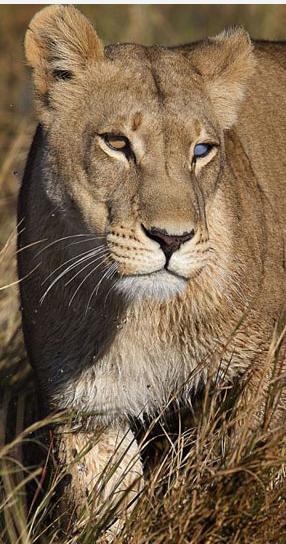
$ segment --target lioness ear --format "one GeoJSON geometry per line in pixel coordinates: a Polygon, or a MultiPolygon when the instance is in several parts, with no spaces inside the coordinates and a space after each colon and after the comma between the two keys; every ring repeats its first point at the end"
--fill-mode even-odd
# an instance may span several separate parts
{"type": "Polygon", "coordinates": [[[235,123],[240,103],[243,99],[247,86],[247,82],[249,78],[254,70],[255,62],[252,43],[248,34],[243,28],[237,27],[225,31],[213,38],[211,38],[200,48],[194,50],[191,60],[204,80],[207,92],[210,97],[216,112],[219,121],[223,129],[229,128],[235,123]]]}
{"type": "Polygon", "coordinates": [[[25,40],[25,47],[26,59],[34,71],[34,83],[36,92],[39,98],[47,96],[55,80],[64,80],[73,78],[91,62],[103,58],[103,46],[91,24],[79,11],[72,6],[54,5],[43,9],[34,16],[26,33],[25,40]]]}

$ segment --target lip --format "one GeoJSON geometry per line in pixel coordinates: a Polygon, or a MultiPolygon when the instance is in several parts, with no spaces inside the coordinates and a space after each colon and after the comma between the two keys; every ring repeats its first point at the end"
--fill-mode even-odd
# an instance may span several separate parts
{"type": "Polygon", "coordinates": [[[164,270],[166,270],[170,275],[180,279],[182,279],[186,281],[189,279],[184,276],[180,275],[175,272],[172,271],[167,268],[164,268],[164,270]]]}
{"type": "Polygon", "coordinates": [[[128,278],[138,278],[136,279],[145,278],[150,278],[153,276],[157,276],[161,275],[164,276],[166,275],[171,276],[177,279],[187,281],[187,278],[169,270],[169,269],[164,267],[158,270],[152,271],[154,272],[139,274],[141,273],[135,274],[131,274],[121,277],[128,278]]]}

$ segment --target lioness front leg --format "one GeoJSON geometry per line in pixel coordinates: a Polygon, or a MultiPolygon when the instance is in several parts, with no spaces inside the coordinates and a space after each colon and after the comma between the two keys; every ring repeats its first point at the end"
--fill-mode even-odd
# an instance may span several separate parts
{"type": "Polygon", "coordinates": [[[104,516],[114,510],[114,522],[108,532],[110,540],[122,527],[125,512],[134,506],[138,494],[143,485],[143,474],[138,445],[131,430],[127,427],[115,426],[91,432],[72,432],[68,425],[63,425],[55,432],[55,441],[58,459],[66,476],[60,499],[62,515],[66,530],[72,529],[76,531],[85,526],[88,521],[97,522],[101,525],[104,516]]]}

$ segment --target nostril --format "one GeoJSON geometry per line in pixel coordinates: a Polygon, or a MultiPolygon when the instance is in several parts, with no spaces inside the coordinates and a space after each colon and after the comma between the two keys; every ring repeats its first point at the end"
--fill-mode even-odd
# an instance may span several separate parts
{"type": "Polygon", "coordinates": [[[142,225],[143,230],[148,237],[159,243],[167,258],[169,259],[173,252],[175,252],[181,245],[183,243],[192,239],[194,235],[194,228],[190,232],[186,232],[181,235],[173,235],[169,234],[166,230],[157,228],[156,227],[152,227],[148,229],[142,225]]]}

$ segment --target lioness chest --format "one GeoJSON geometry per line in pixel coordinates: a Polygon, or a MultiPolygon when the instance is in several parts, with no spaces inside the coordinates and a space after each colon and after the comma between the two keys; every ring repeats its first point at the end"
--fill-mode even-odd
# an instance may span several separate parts
{"type": "Polygon", "coordinates": [[[57,402],[65,408],[70,407],[103,416],[107,419],[122,415],[140,417],[145,413],[150,415],[168,403],[175,394],[180,397],[187,397],[191,389],[195,389],[203,378],[203,365],[198,364],[206,355],[206,347],[198,342],[185,341],[182,338],[179,346],[176,337],[170,330],[169,338],[160,337],[154,325],[144,323],[129,327],[128,323],[120,329],[110,348],[101,358],[95,359],[94,364],[82,372],[79,378],[65,386],[63,395],[57,395],[57,402]]]}
{"type": "Polygon", "coordinates": [[[230,381],[234,375],[241,374],[257,356],[257,344],[262,352],[265,348],[262,331],[258,331],[246,340],[245,333],[237,334],[234,342],[231,334],[234,326],[231,322],[227,330],[225,322],[218,313],[215,318],[204,321],[197,320],[186,305],[185,311],[178,315],[174,309],[145,307],[142,305],[140,311],[129,311],[116,325],[116,333],[108,347],[102,347],[101,355],[94,355],[90,365],[82,361],[82,371],[67,380],[63,376],[63,386],[57,388],[54,397],[57,407],[79,410],[109,421],[122,416],[140,418],[144,413],[151,416],[175,398],[187,401],[210,378],[217,382],[218,378],[230,381]]]}

